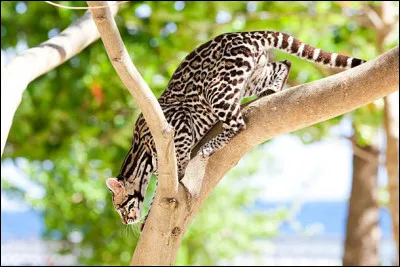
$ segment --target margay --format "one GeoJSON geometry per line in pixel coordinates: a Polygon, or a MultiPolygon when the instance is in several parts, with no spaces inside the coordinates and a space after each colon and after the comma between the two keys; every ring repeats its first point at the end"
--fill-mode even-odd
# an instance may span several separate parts
{"type": "MultiPolygon", "coordinates": [[[[183,178],[186,167],[190,159],[191,150],[216,122],[222,121],[224,130],[219,135],[204,145],[199,152],[203,157],[208,157],[223,147],[242,130],[246,127],[240,108],[240,104],[243,97],[268,95],[282,90],[289,74],[291,63],[287,61],[268,63],[268,49],[275,48],[281,50],[301,58],[333,67],[348,68],[358,66],[366,61],[324,51],[305,44],[289,35],[284,33],[269,31],[256,31],[254,32],[228,33],[218,36],[197,48],[186,57],[174,73],[165,91],[158,100],[164,112],[166,119],[176,129],[174,138],[178,165],[178,173],[179,179],[183,178]]],[[[132,145],[124,161],[119,174],[116,178],[107,178],[107,184],[113,195],[113,203],[124,224],[137,223],[141,219],[142,204],[151,174],[156,172],[157,166],[157,158],[154,142],[142,113],[137,120],[134,130],[132,145]]]]}

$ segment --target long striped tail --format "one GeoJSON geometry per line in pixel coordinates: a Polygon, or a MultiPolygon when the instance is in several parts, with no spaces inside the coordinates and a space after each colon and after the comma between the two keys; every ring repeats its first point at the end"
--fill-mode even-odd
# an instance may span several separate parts
{"type": "Polygon", "coordinates": [[[328,52],[303,43],[302,42],[287,34],[279,32],[270,31],[266,31],[265,33],[268,46],[288,53],[306,60],[322,64],[326,66],[333,67],[343,68],[347,69],[355,67],[362,64],[366,62],[365,60],[358,59],[335,53],[328,52]]]}

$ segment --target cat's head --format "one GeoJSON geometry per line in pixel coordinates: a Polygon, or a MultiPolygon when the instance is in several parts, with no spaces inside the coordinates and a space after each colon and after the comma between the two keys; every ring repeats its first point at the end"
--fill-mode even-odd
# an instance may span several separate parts
{"type": "Polygon", "coordinates": [[[134,190],[132,194],[129,193],[123,181],[117,178],[108,178],[106,182],[107,185],[112,194],[112,201],[115,209],[121,217],[122,223],[127,224],[131,224],[139,222],[141,215],[143,197],[138,191],[134,190]]]}
{"type": "Polygon", "coordinates": [[[137,120],[135,126],[131,148],[125,158],[117,178],[108,178],[106,182],[107,186],[112,193],[112,200],[115,209],[121,217],[122,223],[127,224],[131,224],[139,222],[141,218],[143,202],[150,178],[155,169],[156,163],[155,145],[149,130],[145,122],[143,115],[141,114],[137,120]]]}
{"type": "Polygon", "coordinates": [[[120,173],[116,178],[108,178],[106,183],[112,194],[112,199],[114,207],[121,217],[122,223],[127,224],[132,224],[140,221],[142,213],[142,207],[145,193],[152,173],[154,172],[156,164],[155,159],[149,145],[152,141],[145,136],[139,139],[139,135],[135,132],[133,145],[127,155],[121,168],[120,173]]]}

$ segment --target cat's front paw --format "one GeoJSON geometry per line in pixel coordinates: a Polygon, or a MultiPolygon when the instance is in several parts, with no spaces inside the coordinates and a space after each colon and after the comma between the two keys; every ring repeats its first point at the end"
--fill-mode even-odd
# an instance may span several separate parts
{"type": "Polygon", "coordinates": [[[214,152],[212,148],[210,147],[212,146],[210,146],[206,144],[207,145],[205,145],[201,147],[199,152],[197,153],[200,155],[204,158],[207,158],[211,156],[214,152]]]}

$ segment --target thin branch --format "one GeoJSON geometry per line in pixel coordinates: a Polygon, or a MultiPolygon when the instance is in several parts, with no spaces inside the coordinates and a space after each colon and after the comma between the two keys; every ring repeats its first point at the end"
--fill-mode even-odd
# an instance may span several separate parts
{"type": "MultiPolygon", "coordinates": [[[[14,114],[20,103],[24,91],[31,81],[55,68],[82,51],[86,47],[99,38],[99,35],[90,13],[86,12],[84,16],[73,23],[58,35],[35,47],[29,49],[17,56],[7,64],[1,72],[2,81],[1,84],[1,154],[3,154],[4,147],[13,121],[14,114]]],[[[115,15],[118,9],[118,5],[112,6],[112,14],[115,15]]]]}
{"type": "Polygon", "coordinates": [[[382,20],[377,13],[371,6],[366,3],[363,3],[363,6],[365,10],[367,16],[370,21],[374,26],[376,30],[383,30],[383,29],[385,25],[382,20]]]}
{"type": "MultiPolygon", "coordinates": [[[[152,134],[157,150],[158,177],[159,183],[157,193],[164,190],[164,198],[168,195],[171,197],[177,192],[178,184],[177,171],[174,141],[174,130],[168,123],[160,106],[156,98],[149,87],[135,67],[131,60],[121,37],[114,19],[109,8],[91,9],[90,11],[98,29],[110,60],[122,81],[129,91],[141,110],[148,126],[152,134]]],[[[106,1],[86,1],[89,7],[103,6],[108,4],[106,1]]]]}

